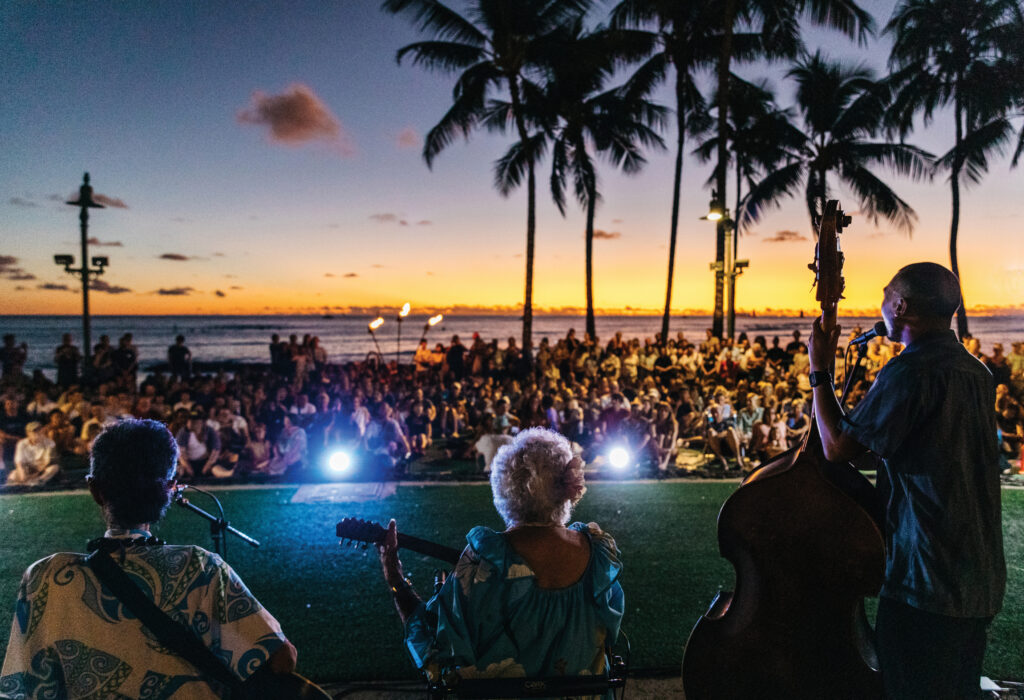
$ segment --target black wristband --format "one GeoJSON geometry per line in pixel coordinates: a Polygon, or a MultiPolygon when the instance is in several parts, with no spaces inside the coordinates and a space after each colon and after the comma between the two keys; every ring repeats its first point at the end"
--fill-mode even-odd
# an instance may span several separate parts
{"type": "Polygon", "coordinates": [[[833,381],[831,375],[826,371],[814,371],[809,373],[809,385],[813,388],[822,385],[826,385],[833,386],[833,381]]]}

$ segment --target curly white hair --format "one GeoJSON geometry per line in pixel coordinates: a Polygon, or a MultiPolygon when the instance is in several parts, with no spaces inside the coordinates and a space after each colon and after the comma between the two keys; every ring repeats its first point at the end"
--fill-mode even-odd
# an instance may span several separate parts
{"type": "Polygon", "coordinates": [[[500,447],[492,463],[490,479],[495,507],[507,526],[530,524],[567,524],[573,508],[585,491],[582,461],[576,458],[568,440],[556,432],[542,428],[532,428],[520,432],[511,443],[500,447]]]}

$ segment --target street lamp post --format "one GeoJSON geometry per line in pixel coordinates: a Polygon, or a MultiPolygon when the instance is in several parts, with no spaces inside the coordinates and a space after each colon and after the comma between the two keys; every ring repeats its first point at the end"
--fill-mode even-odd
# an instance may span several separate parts
{"type": "Polygon", "coordinates": [[[90,184],[90,177],[87,171],[83,178],[83,183],[80,188],[78,201],[65,202],[69,205],[80,208],[81,268],[74,268],[74,255],[54,255],[54,263],[64,267],[65,272],[80,276],[82,284],[82,294],[83,310],[82,314],[83,334],[83,376],[88,374],[91,363],[91,331],[89,301],[89,284],[91,276],[100,276],[110,261],[105,257],[92,257],[93,268],[89,267],[88,246],[88,221],[90,208],[106,208],[93,200],[93,189],[90,184]]]}
{"type": "MultiPolygon", "coordinates": [[[[729,210],[723,207],[717,196],[717,192],[713,192],[713,197],[709,206],[709,213],[700,219],[714,221],[724,234],[724,260],[710,263],[710,269],[723,278],[728,301],[726,317],[726,338],[735,339],[735,287],[736,279],[749,264],[749,260],[735,260],[733,238],[735,234],[735,225],[729,214],[729,210]]],[[[716,310],[718,308],[716,296],[716,310]]]]}

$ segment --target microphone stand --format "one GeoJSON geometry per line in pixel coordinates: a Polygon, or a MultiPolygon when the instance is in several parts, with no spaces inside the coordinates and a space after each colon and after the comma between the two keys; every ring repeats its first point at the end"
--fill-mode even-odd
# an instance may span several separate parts
{"type": "Polygon", "coordinates": [[[225,533],[230,533],[253,547],[260,547],[260,542],[234,527],[226,520],[224,510],[219,500],[211,493],[193,486],[187,485],[178,488],[175,494],[174,503],[199,516],[209,521],[211,537],[215,553],[226,559],[227,544],[225,533]],[[213,499],[219,511],[219,517],[214,515],[191,503],[189,499],[184,496],[184,489],[192,489],[213,499]]]}
{"type": "Polygon", "coordinates": [[[867,342],[856,344],[857,358],[851,371],[848,360],[850,353],[850,346],[847,346],[847,350],[844,354],[844,362],[846,365],[846,374],[843,391],[840,400],[840,404],[844,411],[846,410],[846,401],[855,381],[862,362],[866,356],[867,346],[867,342]]]}

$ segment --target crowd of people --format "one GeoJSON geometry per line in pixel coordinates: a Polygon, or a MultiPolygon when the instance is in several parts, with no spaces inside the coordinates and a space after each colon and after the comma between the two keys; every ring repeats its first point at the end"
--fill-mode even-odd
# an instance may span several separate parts
{"type": "MultiPolygon", "coordinates": [[[[102,429],[127,416],[166,422],[181,447],[178,477],[183,480],[319,479],[332,453],[343,451],[351,457],[352,477],[379,478],[401,475],[413,461],[476,460],[483,473],[500,446],[518,432],[535,426],[553,429],[567,438],[590,468],[603,468],[613,447],[623,449],[634,472],[666,477],[680,472],[676,459],[683,448],[700,451],[704,473],[745,472],[800,442],[811,427],[808,349],[798,330],[785,340],[740,333],[734,342],[711,334],[696,343],[679,333],[662,343],[660,337],[627,339],[619,332],[606,341],[569,332],[556,341],[543,338],[528,361],[515,339],[486,341],[477,334],[466,342],[454,335],[448,345],[421,342],[409,364],[384,363],[380,358],[333,364],[315,336],[270,339],[268,364],[242,367],[233,372],[196,373],[183,335],[170,344],[163,368],[139,378],[139,354],[127,332],[114,347],[105,335],[93,349],[83,374],[83,356],[67,333],[55,350],[56,382],[37,370],[25,375],[26,346],[7,334],[0,349],[2,409],[0,413],[0,472],[7,485],[67,484],[84,475],[90,446],[102,429]]],[[[997,386],[997,412],[1004,471],[1020,471],[1024,429],[1024,346],[1016,341],[1008,355],[998,342],[985,354],[976,338],[967,338],[964,346],[991,370],[997,386]]],[[[857,404],[881,368],[903,348],[883,338],[872,339],[847,398],[847,410],[857,404]]],[[[836,385],[842,387],[847,359],[841,351],[836,356],[836,385]]]]}

